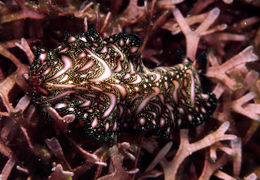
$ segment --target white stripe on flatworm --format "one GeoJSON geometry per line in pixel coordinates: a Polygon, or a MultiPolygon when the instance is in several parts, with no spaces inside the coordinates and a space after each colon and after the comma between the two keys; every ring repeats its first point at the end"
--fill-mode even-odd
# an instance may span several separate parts
{"type": "Polygon", "coordinates": [[[132,47],[131,47],[130,51],[131,53],[135,53],[139,48],[139,47],[134,46],[132,47]]]}
{"type": "Polygon", "coordinates": [[[178,91],[177,93],[179,86],[179,82],[175,80],[172,81],[172,82],[174,85],[173,98],[176,104],[177,102],[178,104],[178,91]]]}
{"type": "Polygon", "coordinates": [[[63,68],[56,73],[55,75],[45,81],[49,81],[54,79],[65,73],[66,71],[73,67],[73,63],[72,60],[67,56],[63,55],[62,54],[61,59],[63,62],[63,68]]]}
{"type": "Polygon", "coordinates": [[[129,61],[130,69],[130,74],[134,74],[135,72],[134,67],[131,61],[129,61]]]}
{"type": "Polygon", "coordinates": [[[113,84],[114,87],[115,85],[116,89],[117,87],[122,97],[122,99],[124,99],[127,93],[125,88],[122,86],[118,84],[113,84]]]}
{"type": "Polygon", "coordinates": [[[137,77],[135,81],[131,82],[128,83],[130,84],[137,84],[141,82],[142,80],[142,79],[139,74],[136,74],[136,78],[137,77]]]}
{"type": "Polygon", "coordinates": [[[120,46],[124,46],[124,40],[121,38],[120,37],[119,44],[120,46]]]}
{"type": "Polygon", "coordinates": [[[40,54],[39,58],[41,61],[42,62],[46,59],[47,55],[46,53],[41,53],[43,54],[40,54]]]}
{"type": "Polygon", "coordinates": [[[126,79],[130,78],[130,74],[128,72],[124,77],[124,79],[126,79]]]}
{"type": "Polygon", "coordinates": [[[55,105],[55,109],[58,109],[67,107],[67,104],[65,103],[59,103],[55,105]]]}
{"type": "Polygon", "coordinates": [[[98,77],[93,79],[89,79],[89,81],[98,82],[102,81],[110,77],[112,73],[111,70],[104,60],[99,57],[90,51],[89,49],[85,48],[86,51],[93,57],[101,63],[104,67],[104,72],[98,77]]]}
{"type": "Polygon", "coordinates": [[[109,122],[106,122],[105,127],[105,128],[106,133],[109,129],[109,122]]]}
{"type": "Polygon", "coordinates": [[[49,99],[39,102],[35,102],[38,104],[43,104],[47,102],[52,101],[56,99],[58,99],[65,96],[75,93],[75,91],[73,90],[69,90],[71,91],[66,91],[49,99]]]}
{"type": "Polygon", "coordinates": [[[145,106],[146,106],[150,99],[159,94],[160,93],[160,89],[157,87],[152,87],[152,88],[154,91],[155,92],[151,95],[145,98],[139,105],[136,111],[136,114],[140,113],[145,106]]]}
{"type": "Polygon", "coordinates": [[[48,67],[42,74],[42,76],[44,76],[48,74],[51,70],[51,67],[48,67]]]}
{"type": "Polygon", "coordinates": [[[154,82],[158,82],[156,81],[160,80],[161,76],[159,73],[151,72],[150,71],[151,74],[156,76],[156,78],[152,81],[154,82]]]}
{"type": "Polygon", "coordinates": [[[160,127],[163,127],[165,124],[165,119],[164,118],[160,118],[160,127]]]}
{"type": "Polygon", "coordinates": [[[87,41],[85,37],[80,37],[79,39],[84,42],[88,42],[87,41]]]}
{"type": "Polygon", "coordinates": [[[91,126],[92,128],[96,128],[98,124],[98,119],[95,115],[93,122],[92,120],[91,126]]]}
{"type": "Polygon", "coordinates": [[[107,47],[105,46],[98,52],[102,54],[103,54],[107,52],[107,47]]]}
{"type": "Polygon", "coordinates": [[[65,48],[59,51],[59,53],[64,53],[65,52],[70,48],[66,47],[65,48]]]}
{"type": "Polygon", "coordinates": [[[110,105],[106,111],[104,113],[102,117],[103,118],[108,117],[106,116],[110,116],[109,115],[112,111],[116,105],[116,96],[114,94],[110,93],[104,92],[108,97],[109,95],[110,101],[110,105]]]}
{"type": "Polygon", "coordinates": [[[72,84],[56,84],[50,83],[46,83],[46,86],[49,87],[53,87],[66,88],[72,88],[76,86],[72,84]]]}
{"type": "Polygon", "coordinates": [[[117,62],[117,65],[118,63],[116,70],[115,68],[114,72],[120,72],[122,70],[122,66],[121,61],[123,61],[124,57],[124,55],[121,50],[120,50],[113,44],[108,44],[115,49],[120,55],[120,57],[117,62]]]}
{"type": "Polygon", "coordinates": [[[191,104],[193,105],[195,102],[195,84],[193,74],[191,70],[190,69],[185,72],[189,74],[190,74],[190,79],[191,77],[190,83],[191,81],[190,90],[190,94],[191,104]]]}
{"type": "Polygon", "coordinates": [[[82,58],[86,57],[86,53],[83,52],[79,54],[78,58],[82,58]]]}
{"type": "Polygon", "coordinates": [[[78,106],[81,107],[86,107],[90,105],[91,103],[91,101],[86,99],[85,98],[85,102],[78,106]]]}
{"type": "Polygon", "coordinates": [[[146,119],[144,117],[140,117],[142,118],[139,118],[139,122],[141,126],[144,126],[146,122],[146,119]]]}
{"type": "Polygon", "coordinates": [[[83,71],[90,68],[91,67],[95,64],[93,60],[89,60],[85,65],[78,70],[79,71],[83,71]]]}
{"type": "Polygon", "coordinates": [[[70,36],[68,40],[69,43],[73,43],[72,42],[76,41],[76,38],[72,36],[70,36]]]}
{"type": "Polygon", "coordinates": [[[117,121],[115,121],[113,127],[113,129],[111,130],[116,131],[117,127],[117,121]]]}
{"type": "Polygon", "coordinates": [[[64,76],[59,82],[62,82],[66,81],[69,77],[67,74],[65,75],[64,76]]]}

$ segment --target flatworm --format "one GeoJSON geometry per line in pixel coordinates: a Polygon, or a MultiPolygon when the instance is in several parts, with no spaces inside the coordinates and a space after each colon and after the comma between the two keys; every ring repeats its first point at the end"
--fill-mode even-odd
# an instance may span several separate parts
{"type": "Polygon", "coordinates": [[[195,127],[200,124],[212,114],[216,107],[216,100],[215,95],[211,92],[203,93],[197,71],[191,62],[187,62],[170,67],[163,66],[150,69],[144,66],[141,57],[140,50],[141,40],[135,35],[121,33],[113,35],[108,38],[103,40],[99,34],[92,29],[87,32],[74,36],[68,37],[61,45],[54,49],[48,51],[45,49],[39,49],[35,59],[30,70],[30,79],[32,86],[32,93],[33,101],[39,109],[51,108],[61,117],[67,117],[74,118],[72,124],[77,127],[83,129],[85,134],[99,141],[110,141],[114,139],[116,134],[127,129],[133,132],[142,132],[151,131],[158,135],[169,136],[174,129],[195,127]]]}

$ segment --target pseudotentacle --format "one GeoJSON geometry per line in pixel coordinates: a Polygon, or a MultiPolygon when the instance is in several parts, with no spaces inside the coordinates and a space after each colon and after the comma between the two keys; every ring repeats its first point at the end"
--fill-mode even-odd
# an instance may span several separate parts
{"type": "Polygon", "coordinates": [[[84,129],[85,134],[96,140],[103,141],[109,141],[114,139],[115,134],[125,129],[129,129],[139,132],[152,131],[156,134],[165,136],[169,136],[172,131],[177,128],[187,128],[199,125],[213,113],[216,107],[216,100],[215,95],[211,92],[203,93],[197,71],[193,65],[189,62],[169,67],[161,66],[154,69],[149,69],[143,65],[139,48],[141,44],[140,39],[135,35],[120,33],[103,40],[95,30],[92,29],[87,32],[74,36],[68,37],[61,45],[54,49],[48,51],[45,49],[39,49],[35,59],[30,70],[30,79],[32,86],[32,91],[33,101],[38,108],[50,112],[55,112],[62,119],[69,119],[80,128],[84,129]]]}

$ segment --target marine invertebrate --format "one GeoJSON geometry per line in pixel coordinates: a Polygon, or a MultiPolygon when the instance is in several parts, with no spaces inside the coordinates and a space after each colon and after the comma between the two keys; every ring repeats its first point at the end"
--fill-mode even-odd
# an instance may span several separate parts
{"type": "Polygon", "coordinates": [[[115,133],[123,129],[128,129],[143,132],[150,130],[160,135],[169,136],[171,131],[176,128],[189,128],[200,124],[215,110],[216,104],[216,99],[214,93],[203,93],[198,75],[195,68],[189,60],[185,60],[184,64],[180,64],[170,67],[158,67],[154,69],[148,69],[143,65],[139,49],[141,42],[137,36],[123,33],[116,34],[104,40],[101,37],[93,28],[87,32],[76,36],[70,36],[58,48],[48,51],[40,49],[37,56],[31,67],[30,76],[32,85],[33,100],[36,106],[44,109],[53,117],[73,124],[78,127],[82,127],[87,134],[97,140],[108,141],[114,139],[115,133]]]}

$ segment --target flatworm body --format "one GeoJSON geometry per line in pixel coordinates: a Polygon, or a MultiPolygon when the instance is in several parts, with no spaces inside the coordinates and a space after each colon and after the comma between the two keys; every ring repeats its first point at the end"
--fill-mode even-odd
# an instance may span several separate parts
{"type": "Polygon", "coordinates": [[[175,128],[188,128],[196,126],[200,124],[212,114],[216,106],[216,99],[213,93],[203,93],[201,87],[199,78],[196,70],[190,62],[169,67],[158,67],[154,69],[148,69],[143,65],[139,48],[141,44],[140,40],[137,36],[121,33],[112,36],[104,40],[101,37],[96,31],[92,29],[85,33],[67,38],[65,42],[55,49],[48,51],[44,49],[40,49],[37,56],[31,67],[30,74],[30,78],[32,85],[32,94],[35,105],[41,109],[50,109],[65,119],[68,117],[73,121],[74,126],[84,129],[85,134],[97,140],[106,141],[113,140],[116,134],[121,131],[128,129],[138,132],[145,132],[148,130],[159,135],[168,136],[175,128]]]}

